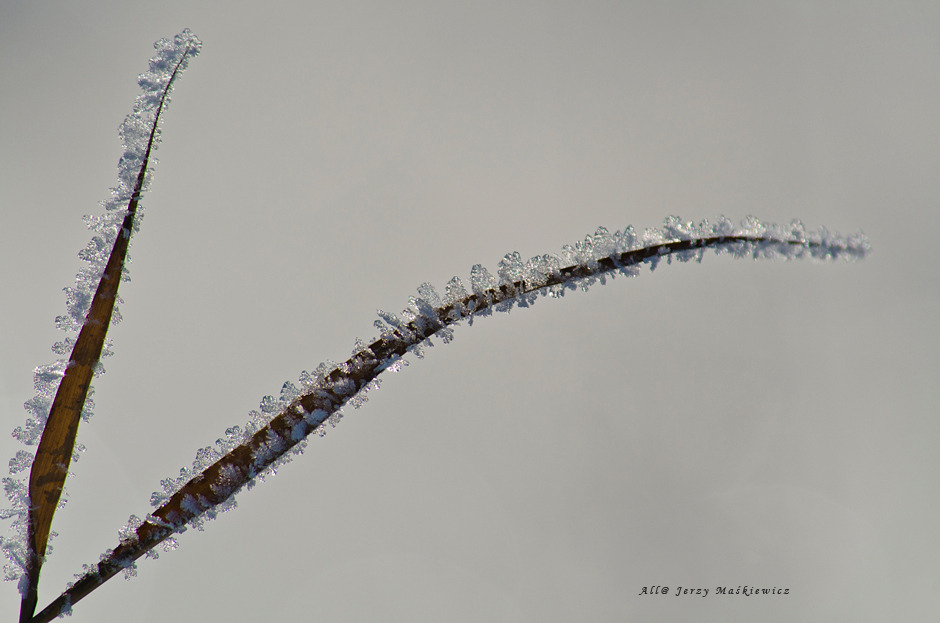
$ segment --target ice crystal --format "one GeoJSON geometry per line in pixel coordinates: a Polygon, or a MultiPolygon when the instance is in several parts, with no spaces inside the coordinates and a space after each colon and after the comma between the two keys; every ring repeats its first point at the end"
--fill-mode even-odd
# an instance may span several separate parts
{"type": "Polygon", "coordinates": [[[136,530],[145,522],[135,515],[131,515],[128,520],[128,521],[119,531],[119,537],[121,542],[124,543],[132,542],[137,540],[136,530]]]}
{"type": "Polygon", "coordinates": [[[533,288],[541,287],[547,283],[549,278],[556,275],[561,267],[558,258],[552,255],[547,255],[536,256],[527,261],[523,269],[523,277],[526,287],[533,288]]]}
{"type": "Polygon", "coordinates": [[[482,265],[478,264],[472,267],[471,272],[471,285],[473,293],[478,297],[486,297],[497,285],[496,279],[482,265]]]}
{"type": "Polygon", "coordinates": [[[515,282],[522,280],[525,267],[518,252],[507,253],[499,263],[498,269],[499,281],[499,285],[504,285],[512,287],[515,282]]]}
{"type": "Polygon", "coordinates": [[[438,308],[442,305],[440,297],[434,287],[429,283],[423,283],[418,288],[418,292],[421,298],[426,304],[432,308],[438,308]]]}

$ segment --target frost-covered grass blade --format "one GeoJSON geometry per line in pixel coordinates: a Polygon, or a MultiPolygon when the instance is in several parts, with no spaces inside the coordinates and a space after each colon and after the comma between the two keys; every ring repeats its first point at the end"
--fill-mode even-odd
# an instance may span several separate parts
{"type": "Polygon", "coordinates": [[[164,492],[155,493],[151,501],[156,508],[143,522],[134,516],[122,536],[120,544],[33,620],[47,622],[121,571],[132,571],[137,559],[168,538],[233,506],[235,493],[291,457],[314,431],[321,434],[340,417],[339,410],[348,403],[358,406],[365,401],[365,393],[376,387],[382,371],[398,369],[409,351],[421,357],[421,348],[434,336],[450,342],[454,324],[514,307],[528,307],[541,295],[562,296],[567,289],[585,288],[619,274],[635,276],[644,262],[654,269],[661,260],[700,260],[705,248],[737,257],[794,259],[808,257],[825,260],[863,258],[870,246],[862,234],[846,237],[830,234],[826,229],[808,233],[797,220],[787,226],[769,225],[750,217],[737,226],[725,218],[696,225],[670,216],[662,229],[648,229],[641,237],[630,227],[612,234],[602,228],[583,241],[564,248],[561,257],[541,255],[524,262],[518,253],[507,254],[500,263],[497,278],[477,264],[471,271],[471,293],[456,276],[447,285],[443,298],[428,284],[423,284],[400,316],[379,311],[378,337],[367,344],[357,341],[352,357],[337,365],[321,364],[314,374],[303,373],[299,388],[286,382],[279,400],[267,396],[244,430],[233,426],[215,448],[200,449],[192,469],[184,468],[179,478],[164,480],[164,492]]]}
{"type": "MultiPolygon", "coordinates": [[[[199,48],[199,41],[187,30],[174,39],[157,42],[158,55],[151,60],[150,71],[141,75],[139,82],[144,91],[122,128],[126,151],[119,164],[121,183],[115,190],[109,209],[127,203],[120,225],[109,233],[114,242],[77,337],[74,342],[45,422],[29,475],[26,543],[20,621],[31,621],[35,610],[40,571],[45,558],[53,517],[58,506],[75,448],[77,432],[91,385],[106,343],[107,331],[112,321],[119,285],[124,277],[126,257],[131,235],[136,228],[139,201],[147,179],[152,153],[158,141],[160,117],[176,77],[199,48]]],[[[69,319],[73,320],[84,312],[80,296],[73,296],[69,319]]],[[[88,247],[106,250],[108,240],[97,236],[88,247]]],[[[97,259],[92,252],[91,261],[97,259]]]]}

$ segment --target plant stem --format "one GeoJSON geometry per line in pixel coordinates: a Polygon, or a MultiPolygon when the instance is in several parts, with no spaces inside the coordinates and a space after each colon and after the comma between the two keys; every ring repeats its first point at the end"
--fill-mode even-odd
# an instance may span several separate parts
{"type": "Polygon", "coordinates": [[[499,304],[534,296],[559,287],[575,288],[578,281],[622,273],[635,274],[637,264],[676,254],[700,252],[705,249],[728,249],[737,255],[772,256],[777,252],[789,257],[807,254],[828,259],[843,256],[863,256],[865,247],[793,239],[785,240],[759,235],[725,235],[669,241],[628,251],[590,263],[567,266],[547,275],[545,281],[535,284],[520,280],[498,286],[484,293],[475,293],[428,311],[377,339],[321,378],[249,439],[229,452],[184,485],[138,527],[133,538],[122,542],[95,567],[32,619],[30,623],[44,623],[53,619],[170,536],[183,531],[188,523],[222,503],[284,456],[301,440],[324,425],[328,419],[381,374],[390,364],[441,330],[475,314],[487,313],[499,304]]]}

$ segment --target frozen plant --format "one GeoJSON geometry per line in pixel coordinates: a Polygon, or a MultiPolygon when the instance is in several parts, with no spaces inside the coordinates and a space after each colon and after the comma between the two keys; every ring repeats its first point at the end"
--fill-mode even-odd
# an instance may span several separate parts
{"type": "Polygon", "coordinates": [[[348,404],[359,407],[379,384],[382,372],[401,369],[409,352],[421,357],[434,336],[449,343],[455,324],[517,307],[529,307],[541,296],[562,297],[567,290],[586,289],[619,275],[635,277],[644,264],[653,269],[661,262],[701,260],[706,249],[738,258],[852,260],[864,257],[870,246],[864,235],[841,236],[824,229],[808,232],[798,220],[782,226],[749,217],[737,225],[726,217],[695,223],[670,215],[661,227],[638,234],[632,226],[612,233],[603,227],[555,255],[539,255],[525,261],[518,253],[509,253],[499,262],[495,275],[479,264],[471,268],[469,285],[454,276],[441,292],[424,282],[400,314],[379,311],[375,325],[378,335],[367,343],[357,339],[351,356],[342,363],[323,362],[312,373],[303,371],[297,383],[285,382],[279,397],[266,396],[245,425],[229,427],[215,445],[198,451],[193,465],[164,480],[151,498],[153,509],[142,518],[132,514],[113,549],[107,551],[55,600],[36,615],[38,575],[47,552],[53,514],[60,503],[69,462],[82,451],[75,438],[79,422],[90,417],[90,382],[108,351],[107,327],[119,318],[115,306],[129,239],[138,228],[140,195],[147,185],[152,152],[158,142],[160,117],[176,79],[202,44],[188,29],[175,37],[156,42],[157,54],[139,80],[143,92],[120,130],[126,147],[119,163],[119,180],[103,216],[87,220],[95,236],[80,256],[88,262],[67,294],[67,313],[55,321],[69,335],[52,349],[63,358],[35,371],[36,396],[26,403],[29,419],[12,434],[36,452],[18,451],[3,484],[11,505],[1,515],[12,522],[14,537],[0,537],[7,558],[6,579],[18,580],[22,599],[20,623],[48,621],[68,611],[78,601],[120,571],[128,577],[136,575],[136,560],[143,556],[158,557],[155,548],[174,549],[176,535],[235,506],[235,493],[251,486],[303,449],[310,434],[322,435],[341,418],[341,409],[348,404]]]}

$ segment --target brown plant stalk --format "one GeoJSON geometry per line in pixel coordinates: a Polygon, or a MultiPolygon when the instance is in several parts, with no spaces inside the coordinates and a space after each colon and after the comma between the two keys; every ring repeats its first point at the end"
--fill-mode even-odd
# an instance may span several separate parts
{"type": "Polygon", "coordinates": [[[367,346],[362,346],[352,357],[322,375],[277,415],[242,444],[234,448],[181,487],[112,551],[30,621],[37,623],[51,621],[116,574],[132,566],[136,560],[204,514],[212,515],[214,509],[287,455],[291,449],[312,433],[322,429],[334,414],[352,399],[369,389],[381,373],[408,352],[460,321],[514,304],[529,305],[539,294],[562,295],[564,290],[620,273],[634,276],[641,263],[648,262],[655,266],[659,259],[678,254],[681,259],[700,258],[704,249],[727,250],[738,256],[771,257],[778,254],[788,258],[809,255],[824,259],[862,257],[867,249],[867,241],[860,237],[846,241],[821,239],[807,240],[803,236],[743,235],[734,234],[665,241],[535,275],[486,289],[476,288],[475,292],[436,306],[420,299],[413,300],[412,319],[395,324],[367,346]]]}
{"type": "Polygon", "coordinates": [[[39,575],[45,556],[53,516],[58,505],[73,453],[79,424],[91,382],[100,359],[116,301],[139,202],[156,137],[159,119],[169,92],[186,57],[185,52],[177,63],[160,99],[153,121],[146,149],[126,213],[92,301],[90,308],[71,353],[68,364],[58,388],[31,467],[29,482],[29,510],[26,571],[27,587],[21,599],[20,622],[27,623],[33,616],[37,603],[39,575]]]}

